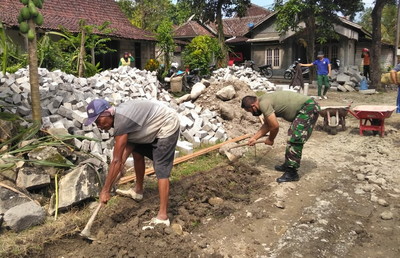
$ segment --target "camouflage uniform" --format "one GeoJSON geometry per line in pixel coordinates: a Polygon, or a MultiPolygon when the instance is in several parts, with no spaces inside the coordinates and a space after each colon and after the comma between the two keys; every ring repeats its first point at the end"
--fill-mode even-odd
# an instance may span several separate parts
{"type": "Polygon", "coordinates": [[[318,118],[320,109],[319,105],[312,99],[308,99],[298,113],[295,119],[292,123],[288,131],[288,139],[285,156],[285,166],[293,168],[297,170],[300,166],[301,157],[304,143],[308,140],[311,135],[318,118]]]}

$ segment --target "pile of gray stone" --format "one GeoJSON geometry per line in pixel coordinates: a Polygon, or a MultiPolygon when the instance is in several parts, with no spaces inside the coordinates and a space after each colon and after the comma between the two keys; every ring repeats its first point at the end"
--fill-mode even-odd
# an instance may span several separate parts
{"type": "MultiPolygon", "coordinates": [[[[29,162],[19,161],[13,167],[2,172],[0,176],[0,181],[9,183],[15,188],[8,188],[0,185],[0,224],[17,232],[43,222],[47,214],[53,214],[56,209],[65,210],[84,201],[97,197],[108,168],[107,164],[112,154],[113,143],[112,130],[108,132],[101,131],[95,126],[84,126],[83,122],[86,117],[86,105],[95,98],[103,98],[117,105],[125,101],[137,98],[160,101],[177,111],[180,119],[181,138],[178,142],[176,154],[182,153],[191,153],[195,147],[201,144],[214,144],[220,141],[225,141],[228,137],[223,127],[222,119],[217,112],[198,106],[193,102],[206,88],[210,83],[204,80],[191,90],[200,89],[191,99],[179,102],[162,87],[157,78],[155,73],[128,67],[121,67],[117,69],[104,71],[90,78],[78,78],[72,75],[57,71],[50,72],[45,69],[39,69],[40,79],[40,97],[42,112],[42,127],[51,135],[60,136],[69,134],[82,137],[77,138],[72,137],[68,143],[81,151],[67,154],[66,151],[52,146],[42,146],[28,153],[29,162]],[[45,204],[46,208],[28,197],[30,193],[49,189],[55,181],[55,174],[59,176],[57,181],[59,190],[58,207],[55,206],[54,192],[45,204]],[[54,167],[46,167],[34,164],[46,161],[69,164],[73,161],[74,167],[60,170],[54,167]],[[13,191],[16,187],[25,193],[13,191]]],[[[19,126],[27,127],[31,125],[32,112],[30,102],[30,83],[27,69],[21,69],[13,74],[0,74],[0,108],[4,111],[16,114],[22,118],[19,126]]],[[[7,138],[18,133],[18,129],[13,128],[16,124],[11,122],[7,124],[1,124],[2,129],[9,127],[7,138]]],[[[0,164],[4,164],[17,157],[8,154],[0,156],[0,164]]],[[[21,147],[30,142],[21,142],[21,147]]]]}
{"type": "Polygon", "coordinates": [[[263,76],[257,71],[249,67],[241,66],[227,66],[229,67],[219,69],[215,71],[213,71],[213,75],[216,79],[220,80],[229,81],[239,80],[249,85],[250,89],[257,91],[272,91],[276,90],[276,85],[268,80],[267,78],[263,76]]]}
{"type": "MultiPolygon", "coordinates": [[[[119,68],[102,72],[90,78],[80,78],[58,71],[50,72],[45,69],[39,69],[40,79],[40,93],[42,109],[43,125],[45,129],[55,128],[62,129],[69,133],[95,139],[99,139],[103,141],[80,140],[74,139],[75,146],[81,150],[90,152],[102,157],[104,160],[111,155],[112,143],[113,139],[109,133],[100,131],[92,125],[84,127],[83,122],[86,117],[86,105],[95,98],[103,98],[116,105],[128,100],[138,98],[161,101],[168,106],[178,111],[181,119],[181,131],[182,139],[177,146],[184,152],[191,152],[193,148],[202,143],[207,144],[213,144],[218,141],[223,141],[227,139],[227,135],[222,126],[222,120],[216,112],[212,112],[206,109],[199,108],[190,100],[178,104],[172,96],[164,89],[157,79],[156,73],[129,67],[119,67],[119,68]]],[[[14,74],[0,75],[0,104],[6,110],[16,114],[27,120],[32,119],[31,108],[29,101],[30,87],[27,69],[21,69],[14,74]]]]}
{"type": "Polygon", "coordinates": [[[342,92],[349,92],[358,91],[361,93],[369,94],[371,93],[375,93],[375,90],[360,90],[360,85],[361,81],[366,79],[360,72],[358,66],[347,66],[342,69],[338,71],[339,70],[332,70],[332,74],[331,79],[332,79],[331,88],[332,90],[336,90],[342,92]]]}

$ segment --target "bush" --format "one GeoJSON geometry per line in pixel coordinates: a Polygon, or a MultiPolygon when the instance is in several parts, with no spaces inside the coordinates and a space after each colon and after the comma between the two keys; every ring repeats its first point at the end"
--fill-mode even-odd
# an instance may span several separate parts
{"type": "Polygon", "coordinates": [[[152,71],[156,71],[158,69],[160,65],[158,61],[154,59],[150,59],[146,64],[144,68],[145,70],[152,71]]]}
{"type": "Polygon", "coordinates": [[[215,57],[220,55],[221,49],[218,43],[217,39],[206,36],[196,36],[191,42],[185,49],[183,52],[183,61],[185,66],[189,66],[191,69],[195,68],[199,68],[202,75],[209,75],[209,66],[215,57]]]}

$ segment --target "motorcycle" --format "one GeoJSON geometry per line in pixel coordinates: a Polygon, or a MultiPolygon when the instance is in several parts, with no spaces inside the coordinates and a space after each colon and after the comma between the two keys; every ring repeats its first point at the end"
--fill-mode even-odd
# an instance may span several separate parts
{"type": "Polygon", "coordinates": [[[200,70],[199,68],[195,68],[185,72],[184,78],[183,83],[184,81],[185,90],[190,91],[193,85],[201,81],[202,77],[200,75],[200,70]]]}
{"type": "Polygon", "coordinates": [[[259,66],[259,70],[260,74],[269,79],[273,76],[273,72],[272,65],[270,64],[265,64],[267,65],[259,66]]]}
{"type": "MultiPolygon", "coordinates": [[[[265,77],[269,79],[273,76],[273,72],[272,65],[270,64],[266,64],[258,67],[259,71],[260,74],[265,77]]],[[[249,61],[245,61],[244,66],[247,68],[251,68],[252,70],[256,70],[254,66],[255,66],[255,62],[252,60],[247,60],[249,61]]]]}
{"type": "Polygon", "coordinates": [[[338,71],[340,67],[340,60],[337,58],[332,58],[331,65],[332,70],[336,70],[338,71]]]}
{"type": "MultiPolygon", "coordinates": [[[[292,80],[293,76],[294,76],[297,64],[299,64],[300,59],[298,59],[298,60],[291,64],[288,69],[287,68],[284,74],[284,78],[288,80],[292,80]]],[[[303,77],[305,77],[309,76],[309,67],[301,67],[303,77]]]]}

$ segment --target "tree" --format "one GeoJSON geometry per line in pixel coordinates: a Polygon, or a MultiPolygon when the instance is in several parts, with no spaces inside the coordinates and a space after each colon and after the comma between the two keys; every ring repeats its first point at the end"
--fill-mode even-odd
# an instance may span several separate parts
{"type": "Polygon", "coordinates": [[[381,72],[380,64],[381,48],[382,43],[381,41],[382,35],[381,31],[382,17],[382,12],[385,5],[389,4],[391,0],[376,0],[375,5],[373,9],[371,14],[372,18],[372,42],[374,42],[371,47],[371,77],[372,85],[376,85],[377,90],[382,90],[382,86],[380,82],[381,72]]]}
{"type": "Polygon", "coordinates": [[[334,24],[339,22],[338,14],[339,12],[346,16],[353,17],[359,11],[363,9],[362,0],[356,0],[352,1],[346,0],[305,0],[301,1],[295,0],[288,0],[284,4],[282,0],[276,0],[274,7],[277,12],[277,30],[282,33],[290,31],[294,31],[303,33],[306,39],[307,61],[310,63],[315,57],[315,43],[325,44],[330,39],[338,37],[334,30],[334,24]],[[302,22],[304,22],[304,26],[303,28],[302,22]]]}
{"type": "Polygon", "coordinates": [[[20,32],[25,35],[28,40],[29,73],[29,79],[31,87],[31,98],[32,114],[32,118],[36,123],[41,124],[41,108],[39,86],[38,66],[37,49],[36,25],[43,25],[43,15],[37,10],[42,8],[43,2],[42,0],[20,0],[23,5],[24,5],[21,9],[18,18],[20,32]]]}
{"type": "MultiPolygon", "coordinates": [[[[390,1],[392,2],[383,7],[382,14],[381,23],[382,41],[386,42],[390,44],[395,44],[396,32],[393,28],[397,27],[397,8],[396,4],[394,0],[390,1]]],[[[359,24],[365,29],[370,32],[372,32],[372,12],[373,8],[371,7],[365,9],[360,18],[359,24]]]]}
{"type": "Polygon", "coordinates": [[[158,27],[156,33],[157,45],[163,55],[164,63],[164,72],[168,70],[169,70],[170,62],[170,55],[173,51],[175,47],[175,44],[173,38],[173,27],[172,22],[166,19],[164,19],[158,27]]]}
{"type": "Polygon", "coordinates": [[[157,28],[161,21],[168,17],[168,15],[171,11],[173,9],[173,5],[170,0],[138,0],[134,1],[128,0],[119,0],[118,3],[121,9],[125,14],[134,26],[142,29],[151,31],[155,32],[157,28]]]}
{"type": "Polygon", "coordinates": [[[50,31],[45,33],[38,42],[38,50],[39,54],[40,66],[49,69],[47,70],[59,69],[67,73],[88,77],[92,76],[100,71],[98,68],[99,63],[96,64],[95,57],[96,54],[103,54],[116,51],[110,48],[105,44],[112,39],[104,36],[105,35],[112,31],[109,27],[110,22],[105,21],[102,25],[87,25],[84,20],[79,20],[80,34],[73,33],[62,27],[60,27],[61,32],[50,31]],[[61,37],[61,39],[53,42],[50,37],[50,35],[55,35],[61,37]],[[103,35],[94,34],[95,30],[103,35]],[[86,50],[90,50],[90,54],[87,53],[86,50]]]}
{"type": "Polygon", "coordinates": [[[184,2],[179,2],[174,5],[168,10],[168,15],[167,15],[171,20],[174,25],[180,25],[186,22],[193,14],[188,3],[184,2]]]}
{"type": "Polygon", "coordinates": [[[178,0],[177,3],[184,3],[189,5],[191,9],[199,20],[204,23],[211,22],[216,22],[217,28],[218,41],[220,45],[222,51],[222,55],[219,61],[220,65],[225,64],[227,60],[226,61],[227,50],[225,44],[225,37],[223,29],[223,24],[222,20],[223,16],[229,17],[236,13],[240,17],[242,17],[247,9],[251,5],[250,0],[178,0]]]}

